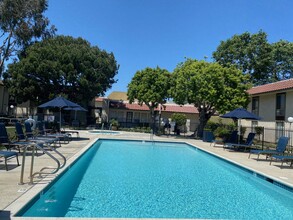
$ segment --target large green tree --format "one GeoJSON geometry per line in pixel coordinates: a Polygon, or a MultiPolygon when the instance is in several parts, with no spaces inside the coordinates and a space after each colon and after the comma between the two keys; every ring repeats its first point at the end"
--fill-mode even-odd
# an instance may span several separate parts
{"type": "Polygon", "coordinates": [[[271,80],[273,82],[291,78],[293,77],[293,43],[287,41],[281,40],[277,42],[272,44],[272,59],[273,61],[271,67],[270,66],[271,80]]]}
{"type": "Polygon", "coordinates": [[[170,82],[171,78],[171,74],[167,70],[159,68],[160,67],[154,68],[150,68],[148,67],[143,70],[137,71],[131,81],[128,85],[128,89],[127,93],[128,97],[130,103],[137,101],[139,105],[145,104],[148,106],[152,119],[153,125],[155,118],[155,109],[161,104],[165,104],[169,96],[170,82]]]}
{"type": "Polygon", "coordinates": [[[47,10],[48,5],[47,0],[0,0],[0,76],[1,78],[5,66],[5,62],[12,58],[16,58],[17,53],[21,52],[28,46],[39,39],[51,37],[55,33],[56,29],[54,26],[49,26],[49,20],[45,17],[43,13],[47,10]]]}
{"type": "Polygon", "coordinates": [[[270,71],[270,67],[272,64],[272,49],[271,45],[267,42],[267,33],[261,31],[256,34],[251,34],[246,32],[240,35],[235,35],[231,38],[225,41],[221,41],[221,42],[217,49],[213,54],[214,60],[224,66],[228,67],[234,64],[238,69],[242,70],[244,74],[250,74],[254,85],[259,85],[267,83],[271,81],[270,71]]]}
{"type": "Polygon", "coordinates": [[[25,56],[20,57],[19,61],[9,65],[8,70],[4,75],[5,82],[9,89],[10,94],[14,95],[17,99],[18,104],[28,100],[37,101],[41,103],[60,94],[65,94],[70,100],[87,105],[96,95],[103,95],[106,90],[110,88],[115,81],[114,78],[118,71],[118,67],[114,55],[98,48],[97,46],[91,46],[89,42],[81,38],[75,38],[68,36],[58,36],[34,44],[25,50],[25,56]]]}
{"type": "Polygon", "coordinates": [[[239,35],[235,35],[225,41],[222,41],[213,54],[214,60],[224,66],[228,67],[232,65],[236,66],[239,69],[245,74],[251,75],[251,78],[254,85],[261,85],[291,78],[293,77],[293,44],[287,41],[281,40],[275,43],[270,44],[267,39],[267,33],[260,31],[254,35],[247,32],[239,35]]]}
{"type": "Polygon", "coordinates": [[[199,61],[191,59],[187,59],[184,63],[179,64],[175,69],[173,74],[172,97],[176,103],[181,104],[189,103],[194,105],[198,110],[200,123],[198,127],[197,136],[202,137],[204,127],[209,119],[215,112],[224,113],[240,106],[246,107],[249,101],[246,91],[251,85],[248,83],[249,77],[248,75],[243,75],[242,72],[235,67],[224,67],[217,63],[210,63],[203,61],[199,61]]]}

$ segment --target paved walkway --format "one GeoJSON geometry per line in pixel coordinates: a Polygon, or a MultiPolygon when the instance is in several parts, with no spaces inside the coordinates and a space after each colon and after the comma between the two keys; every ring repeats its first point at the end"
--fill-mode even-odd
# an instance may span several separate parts
{"type": "MultiPolygon", "coordinates": [[[[0,219],[22,219],[20,218],[9,218],[13,214],[19,209],[39,192],[59,174],[62,170],[56,174],[47,176],[46,178],[39,179],[35,178],[33,185],[30,185],[28,177],[31,157],[29,155],[26,160],[25,168],[24,183],[23,185],[19,185],[20,180],[21,166],[16,166],[16,160],[12,159],[8,162],[9,166],[9,171],[6,171],[2,160],[0,164],[0,211],[0,219]]],[[[268,176],[272,179],[277,180],[285,184],[293,187],[293,168],[286,165],[281,170],[279,162],[275,162],[271,165],[269,165],[269,161],[265,161],[265,157],[261,155],[261,158],[258,162],[253,154],[252,159],[248,159],[248,153],[238,152],[231,152],[220,147],[211,147],[209,143],[198,140],[184,138],[168,137],[160,137],[154,136],[154,141],[175,141],[186,142],[211,153],[219,156],[253,170],[258,173],[268,176]]],[[[123,132],[120,134],[111,135],[95,134],[91,134],[86,131],[80,131],[81,139],[75,139],[68,144],[62,144],[62,147],[58,148],[59,151],[67,157],[67,166],[71,163],[94,142],[98,138],[129,139],[138,140],[150,140],[150,134],[123,132]]],[[[45,166],[55,166],[54,162],[46,155],[39,152],[39,156],[35,157],[34,167],[34,171],[38,171],[45,166]]],[[[22,156],[20,156],[20,164],[22,161],[22,156]]]]}

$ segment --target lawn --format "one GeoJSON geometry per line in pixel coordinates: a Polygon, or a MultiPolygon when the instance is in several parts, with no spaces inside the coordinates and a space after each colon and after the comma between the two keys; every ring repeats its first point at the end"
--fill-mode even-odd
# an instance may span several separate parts
{"type": "Polygon", "coordinates": [[[10,139],[15,139],[15,127],[6,127],[8,135],[10,139]]]}
{"type": "MultiPolygon", "coordinates": [[[[15,128],[13,127],[7,127],[6,125],[6,129],[10,140],[15,140],[16,138],[15,132],[15,128]]],[[[0,149],[4,149],[6,147],[1,146],[1,143],[0,145],[0,149]]]]}

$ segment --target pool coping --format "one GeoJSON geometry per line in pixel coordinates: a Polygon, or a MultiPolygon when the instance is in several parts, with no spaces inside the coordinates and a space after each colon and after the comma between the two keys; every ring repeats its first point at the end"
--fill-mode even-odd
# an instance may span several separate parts
{"type": "MultiPolygon", "coordinates": [[[[252,175],[256,174],[256,177],[260,177],[260,178],[265,180],[269,182],[272,180],[277,183],[279,183],[285,186],[286,187],[291,188],[287,191],[291,191],[289,192],[293,193],[293,184],[288,183],[280,179],[275,178],[275,177],[264,173],[260,171],[255,170],[243,164],[237,162],[230,159],[214,153],[203,148],[196,146],[196,148],[197,148],[209,154],[221,159],[230,163],[235,166],[236,166],[240,169],[246,169],[246,171],[249,171],[252,175]]],[[[195,146],[191,145],[192,146],[194,147],[195,146]]]]}
{"type": "Polygon", "coordinates": [[[103,135],[120,135],[124,133],[120,131],[105,130],[101,130],[95,129],[93,130],[89,130],[88,133],[91,134],[100,135],[98,134],[103,135]],[[96,131],[97,133],[94,132],[96,131]]]}
{"type": "MultiPolygon", "coordinates": [[[[6,207],[3,211],[8,211],[9,209],[10,213],[11,219],[20,219],[18,220],[24,219],[28,220],[32,217],[18,217],[14,216],[15,214],[21,210],[24,206],[30,202],[44,190],[49,185],[53,182],[57,180],[63,173],[67,171],[67,169],[75,163],[79,157],[87,151],[99,138],[97,138],[90,142],[84,147],[70,158],[69,159],[66,164],[65,167],[60,170],[55,174],[53,175],[55,176],[52,180],[52,175],[47,175],[44,179],[43,177],[44,182],[48,182],[45,184],[40,184],[36,183],[35,185],[31,186],[29,190],[27,191],[12,203],[6,207]]],[[[37,218],[32,218],[35,219],[39,219],[39,217],[37,218]]],[[[50,219],[55,219],[53,218],[47,218],[50,219]]]]}
{"type": "MultiPolygon", "coordinates": [[[[5,208],[3,211],[10,211],[10,219],[15,220],[34,220],[38,219],[49,220],[60,220],[81,219],[76,217],[75,218],[61,217],[19,217],[13,216],[18,212],[26,206],[22,204],[27,204],[32,201],[43,191],[53,182],[54,182],[66,172],[77,160],[82,155],[96,142],[99,140],[112,140],[135,141],[141,141],[152,142],[148,140],[142,140],[119,137],[112,138],[108,137],[98,137],[88,143],[78,151],[78,152],[68,159],[66,166],[61,170],[56,173],[54,178],[52,180],[52,176],[43,178],[43,180],[48,182],[45,184],[39,184],[37,183],[29,188],[29,190],[22,195],[17,199],[5,208]]],[[[286,182],[276,178],[275,177],[253,169],[252,168],[238,162],[232,160],[228,158],[215,153],[195,144],[196,143],[191,143],[187,140],[178,140],[174,139],[170,140],[162,140],[155,140],[155,142],[179,143],[186,144],[191,147],[202,151],[217,158],[221,159],[239,167],[243,169],[243,168],[251,172],[270,179],[274,181],[292,189],[293,191],[293,184],[286,182]]],[[[81,218],[85,220],[89,220],[100,219],[98,220],[123,219],[158,219],[158,218],[81,218]]],[[[165,219],[170,219],[169,217],[165,219]]],[[[161,220],[163,218],[159,218],[161,220]]]]}

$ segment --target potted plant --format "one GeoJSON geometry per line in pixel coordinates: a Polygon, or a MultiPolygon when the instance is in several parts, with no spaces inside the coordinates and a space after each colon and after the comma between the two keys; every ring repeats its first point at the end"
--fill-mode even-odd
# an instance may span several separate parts
{"type": "Polygon", "coordinates": [[[264,127],[259,126],[255,126],[257,127],[254,127],[256,135],[258,135],[259,141],[260,139],[260,135],[262,135],[264,131],[264,127]]]}
{"type": "Polygon", "coordinates": [[[226,127],[222,126],[219,126],[213,133],[217,140],[224,142],[229,136],[230,132],[229,131],[226,127]]]}
{"type": "Polygon", "coordinates": [[[111,119],[110,122],[111,126],[111,130],[118,130],[119,124],[119,122],[115,119],[111,119]]]}
{"type": "Polygon", "coordinates": [[[218,126],[218,123],[212,122],[213,121],[208,121],[204,129],[203,134],[203,141],[208,142],[212,142],[214,138],[214,134],[213,133],[218,126]]]}

